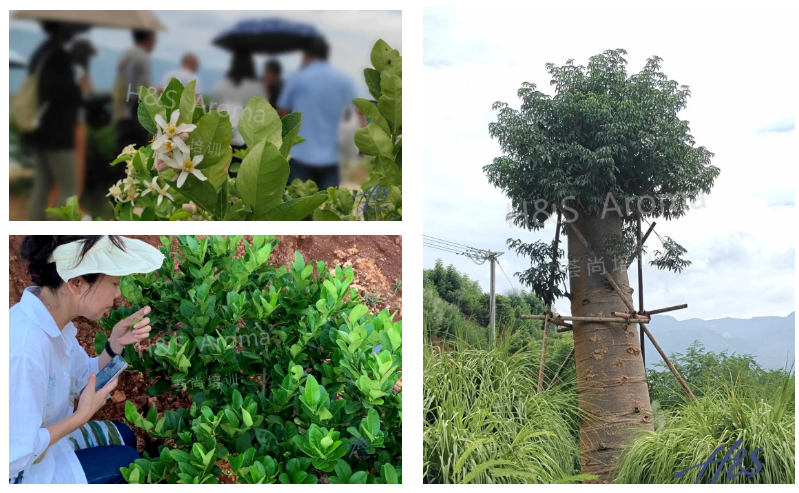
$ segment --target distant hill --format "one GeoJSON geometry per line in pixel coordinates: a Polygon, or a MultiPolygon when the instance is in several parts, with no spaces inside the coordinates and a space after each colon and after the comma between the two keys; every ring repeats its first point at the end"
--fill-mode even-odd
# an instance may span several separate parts
{"type": "MultiPolygon", "coordinates": [[[[90,73],[96,92],[107,92],[111,90],[116,76],[116,63],[123,52],[103,47],[98,50],[99,54],[91,59],[90,73]]],[[[37,48],[44,41],[44,36],[40,33],[16,29],[10,31],[10,47],[28,61],[37,48]]],[[[223,70],[203,68],[202,59],[198,71],[204,94],[208,94],[225,73],[223,70]]],[[[153,85],[159,85],[163,76],[169,71],[177,68],[179,61],[177,57],[173,62],[152,58],[152,65],[153,85]]],[[[27,69],[12,69],[9,73],[9,92],[14,95],[21,85],[27,73],[27,69]]]]}
{"type": "MultiPolygon", "coordinates": [[[[648,327],[660,345],[668,355],[677,351],[683,353],[694,340],[700,341],[708,351],[719,353],[727,349],[728,353],[751,354],[761,366],[772,369],[782,368],[787,364],[791,367],[795,358],[795,311],[785,317],[757,317],[749,319],[740,319],[726,318],[714,320],[691,319],[679,321],[669,316],[654,316],[648,327]]],[[[661,359],[647,338],[646,343],[646,358],[648,367],[661,359]]]]}

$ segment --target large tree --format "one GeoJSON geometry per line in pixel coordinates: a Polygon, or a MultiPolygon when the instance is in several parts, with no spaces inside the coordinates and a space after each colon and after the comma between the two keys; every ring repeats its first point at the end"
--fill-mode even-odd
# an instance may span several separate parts
{"type": "MultiPolygon", "coordinates": [[[[618,48],[592,57],[587,67],[574,65],[571,59],[564,66],[546,65],[555,91],[551,96],[537,90],[535,84],[523,83],[517,94],[522,102],[519,110],[497,101],[498,120],[489,125],[490,135],[498,140],[504,155],[483,168],[491,184],[502,189],[513,204],[509,219],[525,230],[538,230],[559,210],[563,219],[561,234],[567,236],[568,264],[552,260],[553,244],[508,239],[510,247],[531,259],[531,268],[516,275],[546,302],[562,296],[569,297],[573,316],[610,316],[612,311],[627,312],[628,308],[601,272],[610,274],[631,303],[632,299],[626,264],[633,255],[638,219],[652,218],[674,219],[688,212],[691,203],[710,190],[720,170],[709,163],[713,154],[702,147],[696,147],[687,122],[678,118],[678,112],[685,107],[690,91],[660,72],[660,57],[649,58],[641,72],[628,77],[624,50],[618,48]],[[591,247],[589,251],[570,228],[574,225],[591,247]],[[564,288],[568,276],[570,288],[564,288]]],[[[611,480],[613,463],[632,434],[640,429],[653,430],[652,414],[636,324],[573,322],[578,398],[582,416],[580,426],[582,473],[599,474],[601,482],[611,480]]],[[[679,271],[691,263],[682,258],[685,250],[667,236],[651,263],[661,269],[679,271]]]]}

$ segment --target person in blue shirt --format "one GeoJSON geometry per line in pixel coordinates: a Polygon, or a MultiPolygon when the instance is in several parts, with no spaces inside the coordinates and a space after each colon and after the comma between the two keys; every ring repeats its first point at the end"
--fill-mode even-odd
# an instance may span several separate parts
{"type": "Polygon", "coordinates": [[[303,62],[300,70],[287,79],[277,102],[278,113],[282,117],[291,112],[302,112],[302,119],[299,134],[306,141],[292,148],[292,157],[289,163],[291,169],[288,182],[298,178],[304,181],[310,179],[317,183],[320,190],[340,185],[338,127],[345,109],[354,106],[352,100],[356,97],[354,83],[346,73],[333,67],[328,61],[329,49],[328,43],[323,38],[316,38],[304,49],[303,62]]]}

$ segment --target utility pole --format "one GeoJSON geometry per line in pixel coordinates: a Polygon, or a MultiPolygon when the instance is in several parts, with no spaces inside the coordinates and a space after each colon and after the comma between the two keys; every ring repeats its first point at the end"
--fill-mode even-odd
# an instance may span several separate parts
{"type": "Polygon", "coordinates": [[[489,250],[479,249],[440,239],[425,235],[423,235],[424,242],[424,246],[468,257],[478,265],[484,264],[486,260],[490,260],[490,288],[489,325],[491,345],[495,344],[496,338],[496,330],[495,326],[496,318],[496,265],[498,258],[504,252],[493,252],[489,250]]]}
{"type": "Polygon", "coordinates": [[[496,305],[495,266],[498,256],[503,254],[500,252],[493,252],[489,250],[486,255],[490,263],[490,273],[491,277],[490,282],[490,334],[492,345],[496,345],[496,330],[495,326],[496,318],[496,305]]]}

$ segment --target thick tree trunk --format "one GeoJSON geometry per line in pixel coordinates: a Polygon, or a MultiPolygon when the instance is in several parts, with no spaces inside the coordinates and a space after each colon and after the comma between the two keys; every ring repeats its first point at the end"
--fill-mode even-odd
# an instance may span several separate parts
{"type": "MultiPolygon", "coordinates": [[[[586,474],[600,474],[599,482],[610,482],[614,463],[632,434],[641,429],[653,430],[653,420],[639,341],[637,324],[595,323],[574,321],[573,328],[579,406],[584,416],[580,423],[580,441],[582,472],[586,474]]],[[[613,311],[624,312],[628,309],[603,274],[601,269],[610,274],[630,300],[632,295],[626,270],[620,263],[614,265],[613,254],[603,251],[606,240],[613,235],[621,236],[622,228],[621,218],[615,213],[608,214],[602,219],[581,214],[574,224],[597,254],[595,259],[568,228],[568,256],[570,263],[571,308],[573,316],[595,316],[610,317],[613,311]]]]}

